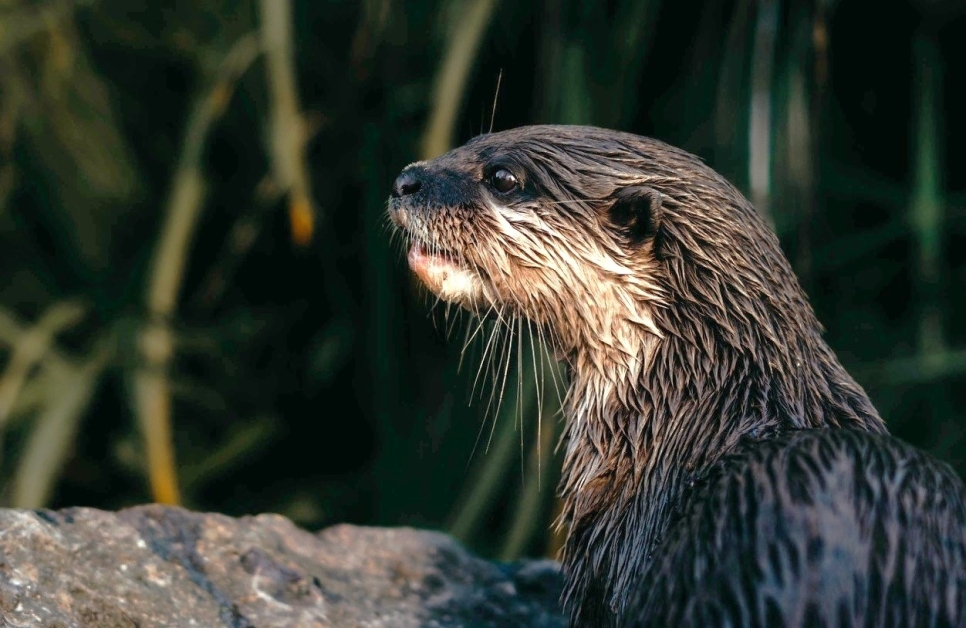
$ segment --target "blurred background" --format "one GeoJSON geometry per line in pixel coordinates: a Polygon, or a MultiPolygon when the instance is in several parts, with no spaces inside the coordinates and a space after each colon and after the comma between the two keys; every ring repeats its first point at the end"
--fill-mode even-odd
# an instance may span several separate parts
{"type": "Polygon", "coordinates": [[[654,136],[697,153],[741,188],[774,225],[842,361],[868,390],[894,433],[966,472],[966,158],[958,142],[966,142],[966,0],[531,0],[208,0],[0,0],[0,505],[22,507],[90,506],[113,509],[154,500],[236,515],[274,510],[311,529],[338,522],[443,528],[489,557],[552,554],[559,419],[552,366],[525,342],[478,332],[459,367],[464,338],[476,323],[447,315],[410,280],[398,243],[391,245],[384,214],[391,183],[402,167],[484,132],[533,123],[590,123],[654,136]],[[477,368],[505,345],[513,359],[492,367],[477,368]],[[494,379],[507,381],[503,402],[489,399],[494,379]]]}

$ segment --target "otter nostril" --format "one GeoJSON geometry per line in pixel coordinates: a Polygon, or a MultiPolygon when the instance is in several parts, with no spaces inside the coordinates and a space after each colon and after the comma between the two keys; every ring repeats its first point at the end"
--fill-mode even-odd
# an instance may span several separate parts
{"type": "Polygon", "coordinates": [[[393,185],[392,190],[392,197],[397,198],[409,195],[414,194],[420,190],[422,183],[415,173],[411,171],[405,171],[398,176],[393,185]]]}

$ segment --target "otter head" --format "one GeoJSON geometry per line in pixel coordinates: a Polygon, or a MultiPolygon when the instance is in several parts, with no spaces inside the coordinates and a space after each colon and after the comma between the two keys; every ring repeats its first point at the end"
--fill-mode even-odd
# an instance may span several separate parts
{"type": "Polygon", "coordinates": [[[480,136],[433,161],[415,163],[404,169],[395,182],[389,206],[390,218],[410,239],[409,264],[417,276],[439,298],[481,313],[492,309],[502,314],[522,316],[548,331],[559,345],[557,349],[569,354],[579,347],[606,347],[634,355],[639,354],[641,338],[661,336],[654,313],[666,300],[656,259],[665,199],[643,166],[647,145],[635,136],[591,128],[539,126],[480,136]]]}

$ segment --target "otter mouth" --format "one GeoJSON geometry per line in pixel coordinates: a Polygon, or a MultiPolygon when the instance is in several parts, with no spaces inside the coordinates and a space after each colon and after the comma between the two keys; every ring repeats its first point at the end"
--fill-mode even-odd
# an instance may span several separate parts
{"type": "Polygon", "coordinates": [[[412,246],[408,254],[408,262],[411,269],[420,281],[432,292],[444,301],[459,304],[469,309],[473,309],[480,303],[482,296],[482,283],[478,274],[470,269],[459,256],[451,252],[428,247],[424,244],[416,242],[412,246]]]}
{"type": "Polygon", "coordinates": [[[411,269],[423,282],[430,286],[439,281],[445,281],[448,277],[467,271],[466,266],[459,256],[452,252],[429,246],[421,242],[413,242],[408,254],[408,262],[411,269]]]}

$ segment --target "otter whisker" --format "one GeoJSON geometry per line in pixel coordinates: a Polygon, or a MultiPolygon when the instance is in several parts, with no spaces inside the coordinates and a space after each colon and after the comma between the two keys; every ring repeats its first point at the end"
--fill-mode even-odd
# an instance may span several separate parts
{"type": "MultiPolygon", "coordinates": [[[[489,348],[489,352],[486,358],[486,377],[492,382],[484,414],[490,417],[490,413],[496,394],[496,390],[500,380],[499,375],[501,368],[503,353],[507,339],[505,332],[505,327],[497,321],[494,321],[491,330],[491,339],[493,344],[489,348]]],[[[482,401],[484,398],[485,392],[481,389],[480,393],[478,398],[482,401]]]]}
{"type": "Polygon", "coordinates": [[[555,205],[578,204],[584,204],[606,202],[612,200],[605,197],[599,198],[591,198],[586,198],[564,199],[549,201],[547,200],[541,201],[541,205],[555,205]]]}
{"type": "MultiPolygon", "coordinates": [[[[494,322],[494,330],[497,335],[488,360],[488,376],[493,384],[490,388],[490,395],[488,398],[486,411],[489,415],[494,399],[497,394],[496,389],[500,380],[499,375],[501,368],[502,361],[505,355],[505,349],[508,337],[506,328],[500,321],[494,322]]],[[[482,399],[484,393],[481,391],[480,398],[482,399]]]]}
{"type": "MultiPolygon", "coordinates": [[[[490,417],[488,412],[483,412],[483,419],[480,423],[476,438],[469,458],[473,458],[478,448],[488,420],[492,420],[489,439],[492,439],[492,433],[495,428],[497,416],[490,417]]],[[[485,358],[481,357],[478,370],[475,378],[478,379],[485,363],[485,358]]],[[[475,382],[470,394],[470,403],[472,403],[472,399],[475,393],[475,382]]],[[[487,345],[492,341],[494,331],[491,332],[487,345]]],[[[479,396],[482,398],[482,391],[479,396]]],[[[487,350],[484,347],[484,352],[487,350]]]]}
{"type": "Polygon", "coordinates": [[[438,321],[438,312],[437,307],[440,302],[440,298],[436,297],[432,304],[428,304],[427,312],[427,316],[431,322],[433,329],[437,335],[441,333],[440,332],[438,321]]]}
{"type": "MultiPolygon", "coordinates": [[[[490,335],[485,344],[483,350],[470,393],[470,404],[476,393],[476,387],[485,366],[489,375],[495,379],[493,372],[493,357],[495,353],[496,338],[500,332],[499,318],[495,318],[490,329],[490,335]],[[489,359],[486,358],[489,353],[489,359]]],[[[475,455],[488,420],[492,419],[493,423],[490,427],[490,433],[485,451],[489,451],[489,444],[493,437],[493,433],[496,428],[497,415],[490,416],[490,406],[492,402],[495,386],[491,386],[490,391],[490,400],[483,414],[483,419],[480,423],[480,428],[476,433],[476,439],[473,444],[473,448],[470,453],[470,460],[475,455]]],[[[482,318],[477,329],[481,329],[486,320],[482,318]]],[[[482,400],[483,394],[481,389],[480,398],[482,400]]],[[[492,304],[489,309],[494,310],[492,304]]],[[[462,350],[466,352],[466,345],[462,350]]]]}
{"type": "MultiPolygon", "coordinates": [[[[490,406],[492,402],[495,389],[495,385],[494,360],[493,353],[491,353],[488,363],[481,359],[480,369],[476,375],[478,380],[484,364],[488,364],[488,372],[490,376],[494,381],[494,386],[491,387],[490,401],[488,402],[487,407],[483,414],[484,419],[480,427],[477,438],[477,445],[485,427],[486,420],[492,420],[491,429],[489,434],[485,451],[488,451],[495,429],[498,416],[490,414],[490,406]]],[[[494,326],[491,331],[490,342],[492,342],[495,335],[499,333],[499,325],[494,321],[494,326]]],[[[474,453],[476,448],[476,443],[474,446],[474,453]]],[[[482,391],[480,396],[482,399],[482,391]]]]}
{"type": "Polygon", "coordinates": [[[503,70],[501,68],[499,73],[491,112],[491,118],[488,133],[492,133],[493,128],[495,119],[495,114],[502,81],[502,76],[503,70]]]}
{"type": "Polygon", "coordinates": [[[544,380],[543,364],[542,360],[540,364],[539,377],[538,371],[535,342],[537,341],[534,335],[530,319],[526,319],[530,349],[533,367],[532,373],[535,381],[535,390],[537,409],[537,442],[538,450],[537,454],[538,476],[538,484],[542,476],[541,470],[542,466],[542,448],[540,444],[542,440],[543,392],[544,380]]]}
{"type": "MultiPolygon", "coordinates": [[[[544,346],[548,356],[551,360],[551,380],[554,385],[555,392],[557,396],[558,404],[557,415],[564,415],[564,409],[568,407],[569,400],[571,395],[570,388],[564,385],[562,381],[558,384],[558,374],[562,380],[564,375],[558,372],[555,367],[558,363],[550,352],[550,347],[545,342],[544,346]],[[561,389],[565,390],[561,395],[561,389]]],[[[559,454],[560,449],[566,438],[566,432],[562,431],[554,448],[555,455],[559,454]]],[[[549,332],[552,337],[553,333],[551,329],[549,332]]]]}
{"type": "MultiPolygon", "coordinates": [[[[523,317],[517,314],[509,321],[507,326],[510,333],[510,340],[511,344],[507,346],[507,352],[503,387],[500,393],[500,404],[505,391],[506,373],[509,369],[510,353],[514,339],[516,343],[517,361],[517,387],[515,403],[516,413],[513,424],[518,427],[520,433],[521,479],[524,471],[525,450],[523,414],[524,410],[523,387],[523,362],[522,355],[523,349],[522,344],[524,339],[522,334],[523,322],[523,317]]],[[[524,305],[515,299],[515,307],[514,312],[521,312],[526,311],[524,305]]],[[[496,414],[499,415],[499,406],[496,414]]]]}
{"type": "MultiPolygon", "coordinates": [[[[461,371],[467,351],[483,326],[484,322],[482,318],[476,317],[475,325],[471,323],[466,326],[464,338],[457,367],[457,371],[461,371]]],[[[474,316],[472,312],[470,316],[474,316]]]]}
{"type": "Polygon", "coordinates": [[[458,369],[462,368],[465,354],[467,349],[479,333],[483,328],[486,322],[486,317],[493,313],[495,317],[495,306],[490,304],[487,311],[480,315],[478,313],[470,312],[471,316],[477,316],[478,323],[474,328],[467,326],[467,337],[464,341],[458,365],[458,369]],[[472,329],[472,335],[470,333],[472,329]]]}
{"type": "MultiPolygon", "coordinates": [[[[487,366],[487,359],[489,356],[489,366],[492,366],[495,339],[499,333],[499,326],[498,322],[494,321],[488,340],[485,345],[478,369],[471,390],[471,399],[475,394],[481,375],[485,366],[487,366]]],[[[482,320],[481,325],[485,322],[482,320]]],[[[482,391],[480,396],[482,399],[482,391]]]]}
{"type": "MultiPolygon", "coordinates": [[[[504,363],[502,380],[500,384],[496,408],[494,414],[494,428],[496,418],[499,417],[503,402],[510,362],[510,352],[513,339],[513,330],[512,326],[506,326],[507,331],[506,338],[501,352],[504,356],[504,363]]],[[[492,440],[493,432],[492,429],[487,445],[486,450],[488,452],[492,440]]],[[[487,407],[487,413],[493,400],[492,395],[487,407]]]]}
{"type": "MultiPolygon", "coordinates": [[[[488,372],[493,379],[493,367],[495,348],[495,338],[500,332],[500,320],[502,320],[502,312],[496,310],[494,305],[490,304],[488,312],[480,317],[476,330],[464,345],[461,355],[461,360],[472,340],[479,332],[487,322],[486,318],[490,313],[494,313],[494,318],[488,339],[484,346],[483,354],[480,358],[478,368],[470,394],[470,404],[475,394],[476,387],[485,366],[489,365],[488,372]],[[486,359],[489,352],[489,360],[486,359]]],[[[487,448],[496,426],[497,416],[489,417],[489,403],[483,415],[483,420],[480,425],[470,456],[472,460],[478,447],[488,419],[492,418],[492,423],[487,448]]],[[[493,395],[491,386],[491,400],[493,395]]],[[[482,390],[479,397],[482,398],[482,390]]]]}
{"type": "MultiPolygon", "coordinates": [[[[457,315],[454,315],[452,309],[452,302],[447,301],[445,309],[444,318],[446,325],[446,340],[449,341],[457,319],[457,315]]],[[[461,311],[461,309],[457,310],[457,314],[461,311]]]]}
{"type": "Polygon", "coordinates": [[[506,348],[507,344],[510,340],[510,336],[505,325],[495,323],[496,327],[493,329],[497,334],[497,338],[489,357],[488,369],[488,373],[493,383],[490,389],[490,395],[487,402],[486,414],[489,414],[495,400],[498,395],[497,388],[500,381],[500,374],[506,355],[506,348]]]}
{"type": "Polygon", "coordinates": [[[386,208],[381,214],[379,222],[381,226],[388,229],[391,234],[393,230],[396,231],[395,227],[392,221],[392,217],[388,210],[388,204],[386,208]]]}
{"type": "MultiPolygon", "coordinates": [[[[563,376],[558,370],[559,363],[556,357],[552,352],[552,346],[560,347],[559,340],[553,339],[555,332],[551,329],[538,326],[538,330],[541,340],[541,345],[542,349],[545,353],[549,368],[551,382],[553,385],[557,401],[557,409],[554,416],[562,416],[570,395],[569,388],[566,393],[561,394],[561,389],[565,388],[563,382],[558,382],[558,376],[562,378],[563,376]],[[545,334],[549,334],[552,338],[549,343],[545,334]],[[559,344],[552,345],[551,342],[559,344]]],[[[562,432],[554,449],[555,455],[559,453],[560,448],[565,439],[565,433],[562,432]]]]}
{"type": "Polygon", "coordinates": [[[389,249],[396,249],[396,253],[399,254],[403,249],[399,246],[404,243],[405,234],[401,232],[401,230],[393,228],[393,224],[389,223],[390,230],[388,234],[389,242],[389,249]]]}

